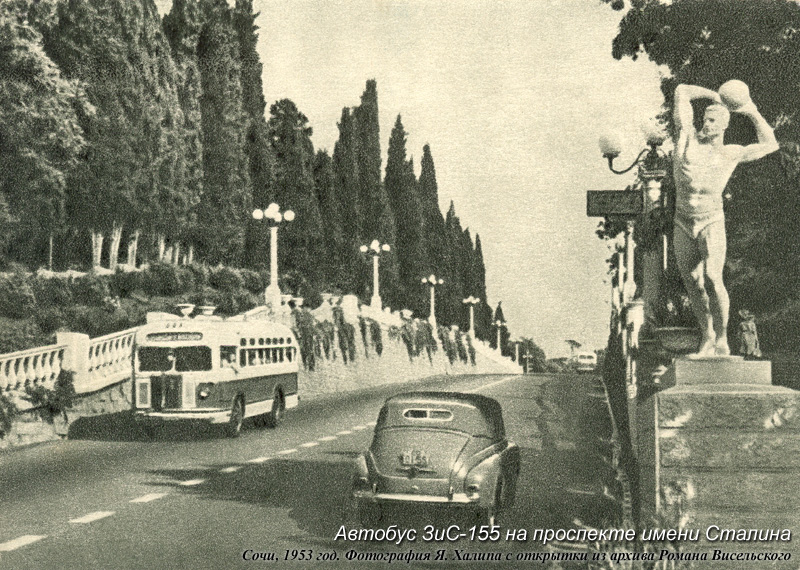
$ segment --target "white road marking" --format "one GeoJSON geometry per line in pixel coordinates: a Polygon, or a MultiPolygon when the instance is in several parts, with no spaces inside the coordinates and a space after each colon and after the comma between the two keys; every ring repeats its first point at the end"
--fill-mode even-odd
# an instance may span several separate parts
{"type": "Polygon", "coordinates": [[[353,432],[349,430],[344,430],[337,433],[337,436],[340,436],[352,434],[353,432]]]}
{"type": "Polygon", "coordinates": [[[307,442],[300,445],[300,447],[308,448],[311,447],[318,446],[320,442],[316,441],[310,441],[312,442],[307,442]]]}
{"type": "Polygon", "coordinates": [[[137,498],[130,501],[130,503],[145,503],[153,501],[162,498],[168,494],[166,493],[150,493],[152,494],[147,494],[137,498]]]}
{"type": "Polygon", "coordinates": [[[255,464],[262,463],[267,461],[272,458],[268,456],[261,456],[263,457],[258,457],[247,461],[247,463],[251,463],[255,464]]]}
{"type": "Polygon", "coordinates": [[[351,429],[355,431],[360,431],[368,428],[367,427],[366,425],[356,425],[358,426],[353,426],[351,429]]]}
{"type": "Polygon", "coordinates": [[[284,455],[294,453],[298,451],[296,448],[291,448],[293,449],[288,449],[277,452],[276,455],[284,455]]]}
{"type": "Polygon", "coordinates": [[[231,466],[219,470],[220,473],[233,473],[237,471],[242,467],[239,466],[231,466]]]}
{"type": "Polygon", "coordinates": [[[370,421],[372,422],[367,422],[366,425],[368,427],[373,427],[377,425],[377,422],[375,421],[370,421]]]}
{"type": "Polygon", "coordinates": [[[332,441],[337,439],[337,437],[335,436],[326,436],[319,438],[318,441],[323,442],[332,441]]]}
{"type": "Polygon", "coordinates": [[[87,524],[107,517],[111,516],[116,513],[112,511],[97,511],[69,521],[70,523],[81,524],[87,524]]]}
{"type": "Polygon", "coordinates": [[[23,535],[13,540],[0,544],[0,552],[8,552],[33,543],[48,537],[45,535],[23,535]]]}
{"type": "Polygon", "coordinates": [[[185,486],[194,486],[199,485],[205,482],[205,479],[192,479],[194,480],[190,480],[179,482],[180,485],[185,486]]]}
{"type": "Polygon", "coordinates": [[[507,378],[493,382],[483,386],[467,391],[467,393],[474,393],[486,389],[493,387],[500,384],[521,377],[519,376],[512,376],[507,378]]]}

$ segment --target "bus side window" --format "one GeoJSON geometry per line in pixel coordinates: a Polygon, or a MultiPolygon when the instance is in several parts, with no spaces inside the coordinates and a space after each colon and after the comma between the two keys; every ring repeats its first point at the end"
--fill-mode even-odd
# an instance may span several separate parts
{"type": "Polygon", "coordinates": [[[256,361],[256,349],[250,349],[246,352],[248,352],[248,365],[254,366],[257,362],[256,361]]]}
{"type": "Polygon", "coordinates": [[[292,363],[293,357],[294,348],[288,348],[287,351],[286,356],[288,361],[292,363]]]}
{"type": "Polygon", "coordinates": [[[240,366],[244,367],[245,366],[247,365],[247,351],[243,349],[243,350],[240,351],[240,366]]]}
{"type": "Polygon", "coordinates": [[[220,346],[220,367],[230,367],[235,366],[236,360],[236,346],[220,346]]]}
{"type": "Polygon", "coordinates": [[[283,362],[284,360],[284,348],[279,348],[278,350],[279,354],[279,358],[280,362],[283,362]]]}

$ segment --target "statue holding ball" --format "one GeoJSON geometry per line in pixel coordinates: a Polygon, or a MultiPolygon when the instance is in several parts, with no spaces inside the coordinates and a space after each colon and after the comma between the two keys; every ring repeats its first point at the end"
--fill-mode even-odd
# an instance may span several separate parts
{"type": "Polygon", "coordinates": [[[675,88],[673,115],[677,134],[673,164],[676,193],[673,244],[679,270],[702,334],[698,357],[730,355],[727,339],[729,299],[722,280],[726,254],[726,235],[722,196],[729,178],[739,163],[757,160],[779,149],[773,131],[751,100],[748,86],[739,80],[732,80],[723,84],[717,92],[699,86],[682,84],[675,88]],[[758,141],[747,146],[724,144],[723,138],[732,111],[752,120],[758,141]],[[693,126],[693,110],[691,100],[708,98],[712,102],[705,110],[702,126],[697,131],[693,126]]]}

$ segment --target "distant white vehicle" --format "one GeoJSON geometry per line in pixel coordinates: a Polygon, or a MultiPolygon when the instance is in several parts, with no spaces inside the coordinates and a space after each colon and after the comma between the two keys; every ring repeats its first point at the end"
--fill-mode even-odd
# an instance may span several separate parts
{"type": "Polygon", "coordinates": [[[573,363],[577,372],[594,372],[597,365],[597,357],[595,353],[584,352],[582,353],[578,353],[573,359],[573,363]]]}

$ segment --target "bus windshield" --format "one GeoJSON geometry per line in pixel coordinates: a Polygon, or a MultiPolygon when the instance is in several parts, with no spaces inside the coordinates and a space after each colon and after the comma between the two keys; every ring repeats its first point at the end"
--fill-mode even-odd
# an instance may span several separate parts
{"type": "Polygon", "coordinates": [[[212,369],[211,348],[206,346],[195,346],[171,348],[167,347],[155,347],[145,346],[138,349],[139,370],[143,372],[164,372],[173,370],[173,361],[175,366],[175,371],[181,372],[194,371],[208,371],[212,369]]]}

